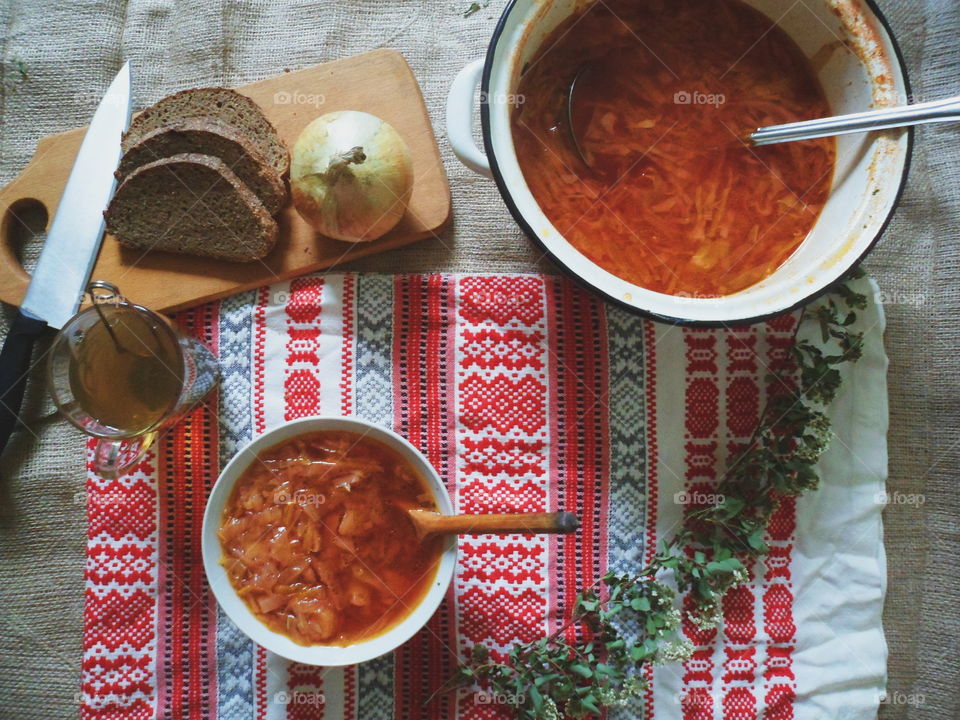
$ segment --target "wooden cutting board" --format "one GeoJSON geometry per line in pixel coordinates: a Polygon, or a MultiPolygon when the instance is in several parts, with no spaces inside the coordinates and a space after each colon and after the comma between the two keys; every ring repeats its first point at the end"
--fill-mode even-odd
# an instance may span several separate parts
{"type": "MultiPolygon", "coordinates": [[[[450,192],[436,140],[418,83],[401,53],[383,49],[258,81],[235,89],[256,101],[276,127],[284,142],[291,147],[304,126],[319,115],[338,110],[362,110],[380,116],[392,124],[407,141],[413,157],[415,183],[407,214],[391,232],[374,242],[350,244],[319,235],[289,206],[279,214],[280,238],[276,248],[261,261],[239,263],[161,252],[144,253],[121,247],[112,236],[106,235],[91,278],[116,283],[128,299],[158,311],[171,312],[257,286],[325,268],[344,261],[397,248],[435,234],[447,223],[450,213],[450,192]]],[[[53,217],[86,129],[81,128],[40,139],[33,159],[13,182],[0,192],[0,300],[19,306],[30,278],[17,261],[12,239],[27,205],[39,203],[46,208],[48,220],[53,217]]]]}

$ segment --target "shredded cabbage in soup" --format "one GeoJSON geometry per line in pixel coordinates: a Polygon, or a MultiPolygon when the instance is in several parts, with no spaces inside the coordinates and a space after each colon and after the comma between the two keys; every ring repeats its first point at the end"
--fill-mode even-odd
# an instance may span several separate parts
{"type": "Polygon", "coordinates": [[[382,634],[403,620],[421,601],[435,576],[442,545],[436,537],[419,542],[407,509],[438,510],[424,482],[397,452],[377,441],[351,432],[316,432],[274,446],[256,458],[238,480],[225,509],[218,534],[223,550],[222,563],[232,584],[254,614],[271,629],[305,645],[347,645],[382,634]]]}
{"type": "Polygon", "coordinates": [[[829,109],[811,65],[791,39],[763,15],[738,0],[607,0],[588,6],[555,29],[521,75],[512,125],[516,153],[527,183],[541,208],[560,233],[591,261],[634,284],[660,292],[700,297],[725,295],[747,288],[771,274],[796,250],[814,224],[830,192],[836,147],[832,138],[757,148],[746,148],[741,138],[756,127],[829,115],[829,109]],[[581,71],[573,101],[573,126],[591,168],[579,159],[570,138],[566,108],[570,82],[581,71]]]}

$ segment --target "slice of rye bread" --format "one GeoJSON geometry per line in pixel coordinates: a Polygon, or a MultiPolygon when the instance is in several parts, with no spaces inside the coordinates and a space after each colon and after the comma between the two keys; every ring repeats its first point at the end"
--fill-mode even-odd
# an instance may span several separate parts
{"type": "Polygon", "coordinates": [[[161,127],[173,126],[186,119],[209,119],[232,126],[255,145],[282,177],[286,177],[289,171],[290,160],[289,153],[274,127],[253,100],[230,89],[214,88],[187,89],[166,97],[139,113],[132,121],[122,140],[122,149],[125,154],[149,133],[161,127]]]}
{"type": "Polygon", "coordinates": [[[227,260],[248,261],[263,257],[274,247],[278,234],[277,223],[254,193],[218,158],[202,154],[186,153],[154,161],[135,170],[120,184],[105,214],[107,229],[122,245],[143,250],[160,250],[213,257],[227,260]]]}
{"type": "Polygon", "coordinates": [[[276,170],[265,157],[246,137],[231,126],[199,118],[188,118],[168,127],[158,128],[146,134],[124,153],[116,173],[118,180],[122,180],[139,167],[159,159],[185,153],[198,153],[219,158],[258,196],[271,214],[276,214],[286,203],[287,193],[285,184],[276,170]]]}

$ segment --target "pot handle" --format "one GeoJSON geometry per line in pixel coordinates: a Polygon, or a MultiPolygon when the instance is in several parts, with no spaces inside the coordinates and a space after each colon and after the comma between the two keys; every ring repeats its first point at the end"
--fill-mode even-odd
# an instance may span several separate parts
{"type": "Polygon", "coordinates": [[[475,97],[477,89],[480,85],[484,62],[482,58],[468,64],[458,73],[451,85],[446,104],[446,113],[447,135],[455,155],[465,166],[477,173],[492,178],[489,161],[481,149],[477,147],[473,137],[473,120],[476,108],[475,97]]]}

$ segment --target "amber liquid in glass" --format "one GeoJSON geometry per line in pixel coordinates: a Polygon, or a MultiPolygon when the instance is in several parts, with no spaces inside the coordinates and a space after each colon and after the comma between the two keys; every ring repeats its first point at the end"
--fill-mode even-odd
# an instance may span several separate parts
{"type": "Polygon", "coordinates": [[[102,307],[102,320],[91,327],[74,347],[69,369],[71,390],[80,406],[101,424],[132,435],[148,431],[161,422],[177,403],[183,386],[183,368],[176,340],[172,333],[158,322],[129,307],[108,307],[102,307]]]}

